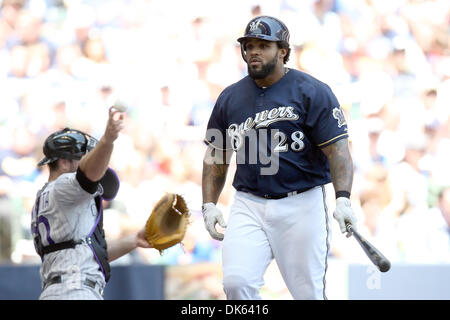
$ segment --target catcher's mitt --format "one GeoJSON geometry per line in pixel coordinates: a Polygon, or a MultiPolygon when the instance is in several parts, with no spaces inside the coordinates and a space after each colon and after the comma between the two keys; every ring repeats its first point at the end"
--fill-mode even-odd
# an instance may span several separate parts
{"type": "Polygon", "coordinates": [[[177,194],[168,193],[158,201],[146,223],[145,227],[147,240],[152,247],[162,252],[162,250],[166,249],[182,241],[185,235],[185,234],[189,220],[189,210],[183,197],[177,194]]]}

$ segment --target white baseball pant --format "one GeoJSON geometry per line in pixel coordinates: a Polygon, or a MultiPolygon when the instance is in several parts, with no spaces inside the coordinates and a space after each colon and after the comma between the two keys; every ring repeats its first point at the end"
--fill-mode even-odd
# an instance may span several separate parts
{"type": "Polygon", "coordinates": [[[38,300],[104,300],[103,296],[99,291],[103,291],[104,285],[97,282],[95,289],[87,286],[83,283],[84,276],[83,278],[80,274],[74,274],[76,275],[64,276],[64,280],[60,283],[52,284],[45,288],[41,294],[38,300]]]}
{"type": "Polygon", "coordinates": [[[330,226],[327,211],[325,189],[322,185],[299,194],[276,200],[267,199],[255,196],[251,194],[237,191],[235,196],[235,200],[231,208],[223,243],[222,255],[223,271],[223,284],[227,299],[232,300],[249,299],[253,300],[260,299],[259,290],[264,284],[263,276],[272,259],[276,260],[278,267],[287,287],[294,299],[326,299],[325,290],[325,278],[329,246],[330,226]]]}

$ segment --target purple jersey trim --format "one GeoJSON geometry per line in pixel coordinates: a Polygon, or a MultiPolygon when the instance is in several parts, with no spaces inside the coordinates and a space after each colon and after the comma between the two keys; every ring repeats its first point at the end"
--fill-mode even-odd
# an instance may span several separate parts
{"type": "MultiPolygon", "coordinates": [[[[48,243],[52,245],[52,244],[56,244],[55,243],[50,236],[50,226],[47,218],[43,216],[39,216],[37,221],[36,228],[37,229],[39,228],[37,227],[40,223],[44,223],[45,229],[46,227],[47,236],[46,238],[48,243]]],[[[37,231],[39,232],[38,229],[37,231]]]]}

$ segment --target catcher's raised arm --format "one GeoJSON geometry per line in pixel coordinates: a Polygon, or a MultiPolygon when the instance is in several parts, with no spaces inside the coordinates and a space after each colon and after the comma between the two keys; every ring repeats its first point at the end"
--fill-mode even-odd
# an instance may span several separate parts
{"type": "Polygon", "coordinates": [[[168,193],[162,197],[155,206],[149,218],[148,218],[145,226],[146,238],[150,246],[160,251],[160,254],[164,250],[182,241],[185,235],[190,215],[186,202],[182,196],[174,193],[168,193]]]}

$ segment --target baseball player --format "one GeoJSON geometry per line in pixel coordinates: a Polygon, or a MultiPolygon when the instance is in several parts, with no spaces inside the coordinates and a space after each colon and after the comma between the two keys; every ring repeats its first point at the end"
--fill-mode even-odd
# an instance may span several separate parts
{"type": "Polygon", "coordinates": [[[202,184],[203,200],[203,214],[206,228],[214,239],[222,240],[223,284],[227,299],[260,299],[259,290],[263,284],[263,276],[270,262],[275,259],[285,282],[294,299],[325,299],[325,278],[330,231],[324,185],[332,182],[336,193],[336,207],[334,218],[338,221],[342,233],[346,233],[346,223],[355,227],[356,220],[349,201],[353,178],[352,161],[349,150],[347,127],[343,113],[335,96],[327,85],[303,72],[285,67],[290,55],[288,28],[281,20],[267,16],[253,18],[247,25],[244,36],[237,40],[241,45],[242,56],[247,65],[248,75],[225,89],[219,96],[209,120],[205,141],[208,146],[204,159],[202,184]],[[237,168],[233,182],[236,193],[227,224],[216,204],[224,185],[228,167],[233,151],[236,155],[237,168]],[[218,233],[216,223],[226,228],[225,234],[218,233]]]}
{"type": "Polygon", "coordinates": [[[45,156],[38,165],[48,164],[50,173],[48,181],[38,193],[32,213],[31,229],[36,249],[42,260],[40,272],[43,290],[39,299],[87,299],[92,300],[103,299],[103,289],[110,276],[110,262],[138,247],[150,248],[145,238],[144,228],[134,235],[106,243],[103,227],[102,199],[112,200],[118,192],[119,184],[118,178],[108,166],[113,149],[114,143],[123,127],[124,114],[112,106],[109,110],[109,117],[104,134],[99,141],[80,131],[68,128],[53,133],[46,140],[43,147],[45,156]]]}

